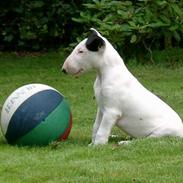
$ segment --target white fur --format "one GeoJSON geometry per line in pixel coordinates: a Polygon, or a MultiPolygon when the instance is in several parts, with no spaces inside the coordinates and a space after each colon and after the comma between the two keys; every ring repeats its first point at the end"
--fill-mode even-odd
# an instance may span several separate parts
{"type": "Polygon", "coordinates": [[[65,61],[63,67],[65,71],[71,74],[80,74],[85,71],[92,69],[97,70],[97,77],[94,86],[95,95],[98,105],[97,113],[93,129],[92,140],[92,144],[104,144],[108,142],[108,138],[111,132],[112,127],[116,125],[125,132],[133,137],[139,138],[140,137],[153,137],[170,136],[183,137],[183,125],[181,120],[177,113],[173,109],[139,83],[139,82],[127,69],[122,59],[106,38],[102,37],[98,32],[98,35],[105,41],[105,45],[96,52],[89,51],[85,45],[87,39],[86,39],[79,43],[65,61]]]}

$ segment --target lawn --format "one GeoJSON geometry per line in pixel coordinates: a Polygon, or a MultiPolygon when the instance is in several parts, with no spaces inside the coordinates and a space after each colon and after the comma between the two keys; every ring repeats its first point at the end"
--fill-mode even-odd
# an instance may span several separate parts
{"type": "MultiPolygon", "coordinates": [[[[64,142],[54,143],[44,147],[20,147],[8,145],[0,132],[0,182],[26,183],[59,182],[67,183],[82,182],[101,183],[106,182],[113,183],[117,182],[122,183],[144,183],[148,182],[155,183],[182,183],[183,179],[183,140],[176,138],[144,139],[132,140],[131,144],[120,146],[116,145],[118,141],[129,137],[114,127],[113,134],[117,134],[118,138],[110,139],[109,144],[104,146],[92,147],[88,147],[91,137],[92,126],[94,121],[96,109],[96,104],[93,95],[93,81],[96,77],[94,72],[87,73],[78,78],[62,74],[60,70],[61,65],[64,61],[65,55],[60,53],[49,53],[38,56],[30,55],[20,57],[13,53],[9,54],[0,53],[0,106],[2,106],[9,94],[17,88],[25,84],[32,83],[41,83],[49,85],[55,88],[65,95],[70,104],[73,116],[73,127],[68,140],[64,142]]],[[[161,65],[149,66],[151,65],[136,65],[128,63],[129,70],[147,87],[174,108],[183,119],[183,66],[168,68],[161,65]]]]}

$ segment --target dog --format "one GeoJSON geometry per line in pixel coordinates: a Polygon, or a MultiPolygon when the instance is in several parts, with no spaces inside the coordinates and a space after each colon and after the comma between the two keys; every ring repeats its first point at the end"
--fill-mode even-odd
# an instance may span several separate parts
{"type": "Polygon", "coordinates": [[[95,29],[91,28],[91,34],[77,45],[72,52],[66,59],[62,67],[62,72],[74,75],[80,75],[85,72],[92,69],[96,70],[97,74],[97,77],[94,83],[94,90],[95,96],[98,106],[95,122],[93,127],[92,140],[92,145],[100,145],[108,143],[108,139],[110,135],[112,127],[116,125],[122,130],[134,138],[151,137],[159,137],[166,136],[183,137],[183,126],[182,121],[177,113],[168,105],[159,98],[144,87],[129,71],[125,65],[122,58],[105,37],[104,37],[95,29]]]}

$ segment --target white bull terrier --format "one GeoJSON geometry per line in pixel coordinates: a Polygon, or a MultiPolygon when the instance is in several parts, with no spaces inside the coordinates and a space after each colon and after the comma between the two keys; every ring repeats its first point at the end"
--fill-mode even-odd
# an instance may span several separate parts
{"type": "Polygon", "coordinates": [[[92,144],[96,145],[101,144],[106,144],[110,135],[112,127],[116,125],[122,130],[131,136],[136,138],[147,137],[157,137],[168,136],[183,137],[183,126],[182,121],[176,112],[164,102],[148,90],[129,72],[120,56],[107,39],[101,36],[101,34],[92,28],[92,33],[90,36],[79,43],[65,61],[62,68],[63,72],[72,74],[73,75],[77,75],[82,73],[91,69],[95,69],[97,73],[97,77],[94,86],[95,95],[98,106],[97,114],[93,128],[92,140],[92,144]]]}

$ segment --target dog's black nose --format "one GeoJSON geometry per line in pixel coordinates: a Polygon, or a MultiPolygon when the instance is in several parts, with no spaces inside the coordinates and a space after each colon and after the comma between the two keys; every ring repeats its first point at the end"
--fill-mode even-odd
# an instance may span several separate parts
{"type": "Polygon", "coordinates": [[[65,74],[67,74],[67,71],[64,69],[62,69],[62,72],[65,74]]]}

